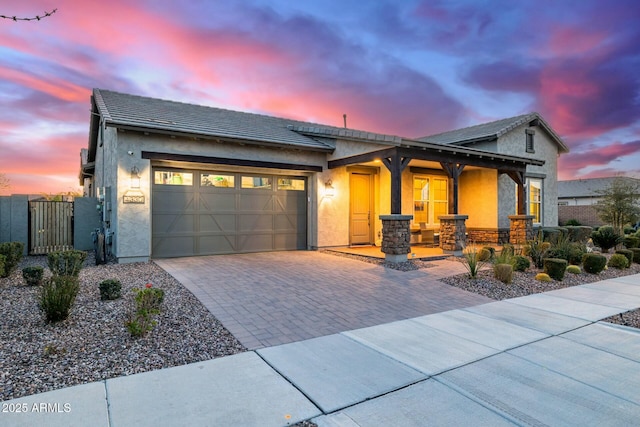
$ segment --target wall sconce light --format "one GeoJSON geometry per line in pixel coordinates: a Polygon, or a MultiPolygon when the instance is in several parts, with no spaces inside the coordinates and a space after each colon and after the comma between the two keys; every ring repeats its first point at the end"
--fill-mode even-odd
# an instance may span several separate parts
{"type": "Polygon", "coordinates": [[[332,180],[327,180],[325,183],[325,197],[333,197],[335,194],[335,190],[333,186],[332,185],[332,180]]]}
{"type": "Polygon", "coordinates": [[[139,189],[140,187],[140,182],[139,169],[135,166],[134,165],[131,169],[131,173],[130,178],[131,182],[130,183],[130,188],[135,189],[139,189]]]}

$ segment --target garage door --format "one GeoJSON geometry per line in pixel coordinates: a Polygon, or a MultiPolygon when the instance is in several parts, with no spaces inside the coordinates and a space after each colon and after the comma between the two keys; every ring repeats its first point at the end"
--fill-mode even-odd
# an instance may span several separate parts
{"type": "Polygon", "coordinates": [[[307,183],[305,177],[276,175],[261,175],[190,170],[162,169],[156,168],[154,172],[154,182],[152,192],[152,257],[170,257],[267,251],[307,249],[307,183]]]}

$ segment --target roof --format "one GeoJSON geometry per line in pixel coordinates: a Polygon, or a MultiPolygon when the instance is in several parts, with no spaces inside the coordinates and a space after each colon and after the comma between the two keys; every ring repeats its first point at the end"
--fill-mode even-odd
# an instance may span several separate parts
{"type": "Polygon", "coordinates": [[[631,183],[638,185],[640,185],[640,179],[628,177],[606,177],[602,178],[580,179],[572,180],[558,181],[558,199],[575,198],[583,198],[602,197],[601,192],[610,188],[614,180],[619,179],[627,180],[631,183]]]}
{"type": "MultiPolygon", "coordinates": [[[[185,135],[210,139],[227,139],[264,144],[271,143],[275,146],[289,147],[317,151],[332,151],[335,147],[320,138],[316,139],[295,131],[295,129],[313,127],[313,124],[282,118],[185,103],[127,94],[101,89],[93,89],[93,95],[97,109],[104,118],[106,126],[145,131],[159,131],[164,133],[185,135]]],[[[344,129],[321,126],[322,129],[335,129],[345,131],[344,129]]]]}
{"type": "Polygon", "coordinates": [[[562,140],[541,116],[538,112],[531,113],[503,119],[487,123],[477,125],[420,138],[419,141],[424,141],[443,144],[464,145],[476,142],[491,141],[496,140],[503,135],[523,124],[537,121],[536,125],[541,126],[552,138],[558,145],[561,152],[568,152],[569,150],[562,140]]]}

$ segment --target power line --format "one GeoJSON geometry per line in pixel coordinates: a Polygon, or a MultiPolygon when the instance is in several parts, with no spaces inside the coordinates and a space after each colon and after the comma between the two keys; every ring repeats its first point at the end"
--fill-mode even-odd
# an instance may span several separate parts
{"type": "Polygon", "coordinates": [[[44,15],[37,15],[34,17],[26,18],[22,17],[12,16],[0,15],[0,18],[12,20],[17,22],[18,21],[35,21],[35,20],[39,21],[44,18],[48,17],[54,14],[57,10],[57,8],[50,11],[52,12],[47,12],[45,11],[44,15]]]}

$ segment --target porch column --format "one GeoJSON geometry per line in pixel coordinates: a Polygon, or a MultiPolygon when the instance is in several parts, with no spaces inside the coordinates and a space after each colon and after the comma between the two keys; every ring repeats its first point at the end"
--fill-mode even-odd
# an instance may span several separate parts
{"type": "Polygon", "coordinates": [[[510,220],[510,235],[509,242],[514,245],[521,245],[526,244],[527,241],[534,239],[533,224],[533,220],[535,217],[531,215],[512,215],[508,217],[510,220]]]}
{"type": "Polygon", "coordinates": [[[390,157],[386,157],[382,159],[383,163],[391,173],[391,214],[401,214],[402,212],[401,206],[402,192],[402,172],[411,160],[409,157],[402,157],[396,152],[390,157]]]}
{"type": "Polygon", "coordinates": [[[382,246],[381,250],[385,255],[385,261],[396,263],[403,262],[408,262],[407,254],[411,252],[410,245],[410,222],[414,216],[406,215],[390,214],[392,215],[379,215],[382,222],[382,246]]]}
{"type": "Polygon", "coordinates": [[[439,244],[443,252],[452,254],[458,256],[462,255],[462,251],[466,245],[466,226],[465,222],[469,215],[456,215],[447,215],[439,216],[440,224],[440,233],[439,244]]]}
{"type": "Polygon", "coordinates": [[[459,183],[459,178],[465,166],[464,164],[448,162],[440,162],[442,168],[446,172],[450,179],[449,184],[449,203],[448,210],[449,214],[458,214],[458,205],[459,183]]]}

